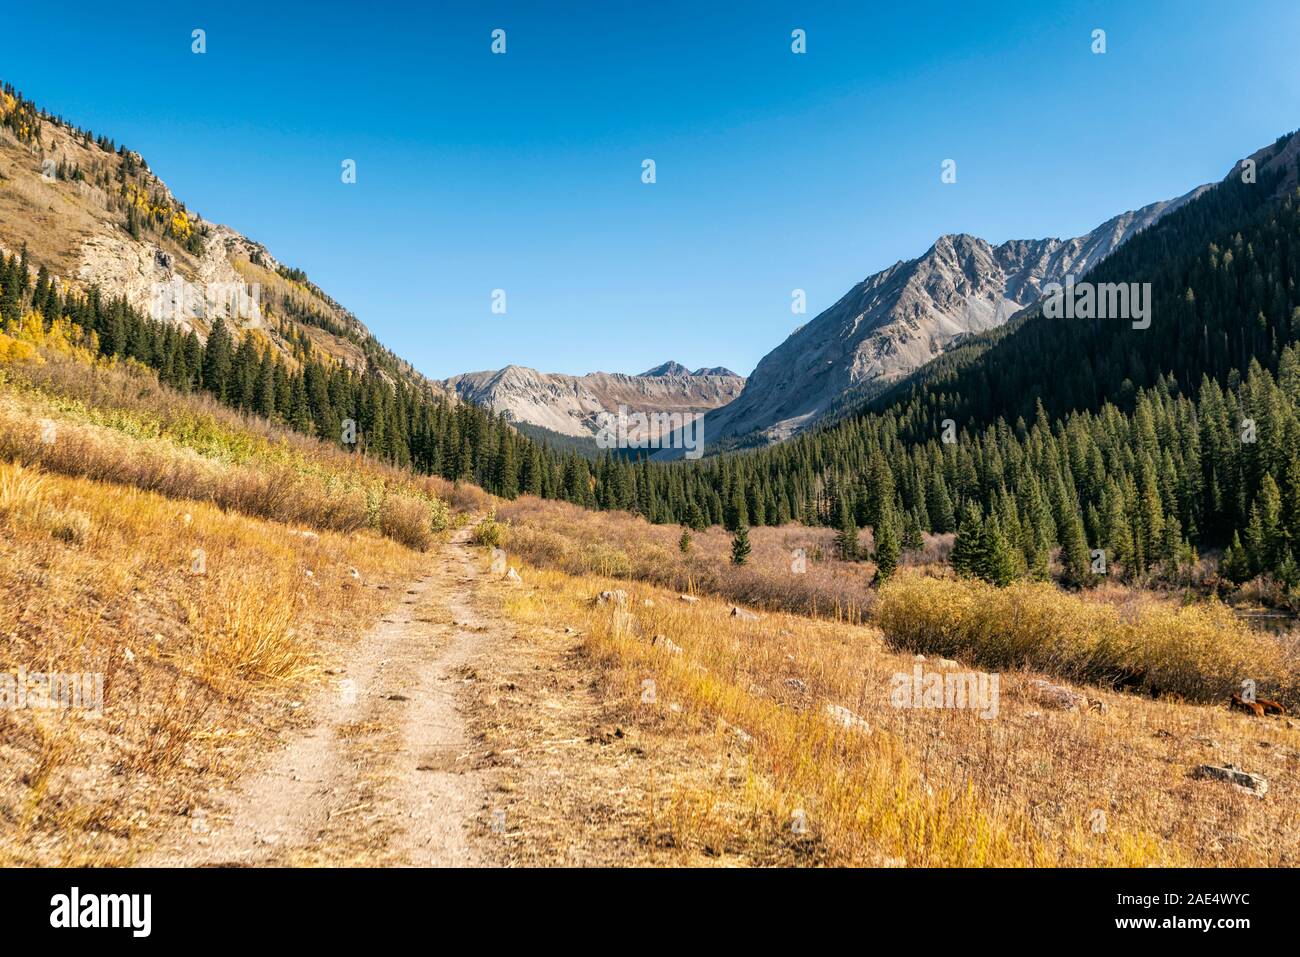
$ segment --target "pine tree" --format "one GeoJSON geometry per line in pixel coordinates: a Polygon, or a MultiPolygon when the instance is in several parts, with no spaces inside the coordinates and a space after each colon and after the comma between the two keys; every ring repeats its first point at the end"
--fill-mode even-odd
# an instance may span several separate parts
{"type": "Polygon", "coordinates": [[[231,337],[222,318],[218,318],[213,326],[204,349],[202,368],[202,385],[220,399],[225,399],[227,395],[227,381],[229,376],[233,350],[233,345],[231,337]]]}
{"type": "Polygon", "coordinates": [[[747,525],[741,525],[736,529],[732,544],[731,559],[732,563],[739,566],[747,563],[751,550],[747,525]]]}
{"type": "Polygon", "coordinates": [[[884,582],[893,574],[897,567],[900,549],[899,541],[894,526],[894,520],[891,503],[883,502],[877,524],[873,529],[875,544],[873,559],[877,567],[877,574],[879,581],[884,582]]]}
{"type": "Polygon", "coordinates": [[[841,496],[838,501],[837,507],[835,544],[842,560],[847,561],[855,561],[858,556],[858,529],[853,512],[849,505],[847,497],[841,496]]]}
{"type": "Polygon", "coordinates": [[[1011,548],[996,519],[991,517],[981,529],[981,543],[982,559],[977,572],[979,577],[1000,587],[1005,587],[1017,578],[1017,570],[1011,548]]]}
{"type": "Polygon", "coordinates": [[[902,540],[901,544],[903,551],[916,551],[924,548],[923,526],[921,521],[914,512],[909,512],[905,521],[902,540]]]}
{"type": "Polygon", "coordinates": [[[1091,554],[1089,550],[1082,520],[1076,511],[1067,517],[1062,537],[1061,559],[1065,581],[1070,584],[1081,585],[1088,583],[1091,579],[1091,554]]]}
{"type": "Polygon", "coordinates": [[[960,576],[977,576],[986,563],[984,547],[983,522],[978,505],[969,501],[962,509],[962,515],[953,544],[950,560],[952,567],[960,576]]]}
{"type": "Polygon", "coordinates": [[[687,554],[690,550],[692,542],[689,527],[683,527],[678,541],[679,549],[682,554],[687,554]]]}
{"type": "Polygon", "coordinates": [[[1242,584],[1251,577],[1250,561],[1242,544],[1239,535],[1234,531],[1231,543],[1225,554],[1220,566],[1220,570],[1224,577],[1236,584],[1242,584]]]}

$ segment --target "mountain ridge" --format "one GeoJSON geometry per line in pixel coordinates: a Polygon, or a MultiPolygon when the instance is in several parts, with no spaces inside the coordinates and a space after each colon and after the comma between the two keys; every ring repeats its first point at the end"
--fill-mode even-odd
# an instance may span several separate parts
{"type": "Polygon", "coordinates": [[[603,413],[617,413],[621,405],[632,411],[698,413],[721,407],[739,395],[745,380],[740,376],[691,373],[684,366],[670,361],[638,375],[595,372],[580,376],[543,372],[529,367],[510,365],[494,370],[466,373],[440,381],[442,387],[468,401],[506,415],[511,421],[533,425],[566,436],[593,439],[600,427],[598,417],[603,413]]]}
{"type": "Polygon", "coordinates": [[[995,328],[1037,299],[1047,283],[1063,281],[1067,274],[1082,275],[1138,232],[1200,195],[1209,185],[1201,185],[1172,200],[1159,201],[1112,217],[1088,233],[1069,239],[1009,240],[996,245],[967,233],[941,234],[923,255],[898,262],[863,279],[826,310],[798,328],[758,363],[739,399],[705,418],[709,442],[749,438],[752,445],[784,440],[821,419],[852,395],[865,399],[916,370],[969,335],[995,328]]]}

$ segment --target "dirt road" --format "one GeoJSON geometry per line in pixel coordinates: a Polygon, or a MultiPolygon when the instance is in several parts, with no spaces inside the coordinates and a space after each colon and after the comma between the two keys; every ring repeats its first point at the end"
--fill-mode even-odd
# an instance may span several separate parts
{"type": "Polygon", "coordinates": [[[431,557],[429,575],[411,584],[387,617],[360,641],[337,648],[328,663],[329,682],[308,705],[310,724],[289,731],[282,747],[232,789],[214,794],[215,806],[193,810],[186,826],[176,829],[143,863],[164,866],[241,865],[382,865],[449,866],[481,864],[467,831],[484,806],[483,788],[456,696],[473,677],[475,659],[505,628],[475,596],[474,585],[483,575],[468,544],[468,528],[431,557]]]}

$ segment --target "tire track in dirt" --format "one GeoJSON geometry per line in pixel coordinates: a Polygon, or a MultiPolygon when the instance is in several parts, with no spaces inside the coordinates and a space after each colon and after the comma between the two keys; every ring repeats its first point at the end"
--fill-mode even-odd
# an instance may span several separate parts
{"type": "Polygon", "coordinates": [[[286,732],[281,748],[229,790],[211,795],[213,809],[197,811],[142,863],[159,866],[323,865],[467,866],[485,863],[469,838],[469,827],[484,805],[484,784],[474,766],[476,753],[457,701],[458,691],[474,677],[473,663],[487,646],[505,636],[504,625],[478,611],[473,591],[482,576],[468,544],[470,529],[463,529],[431,559],[431,573],[410,585],[402,600],[364,638],[336,652],[331,681],[312,703],[312,723],[286,732]]]}

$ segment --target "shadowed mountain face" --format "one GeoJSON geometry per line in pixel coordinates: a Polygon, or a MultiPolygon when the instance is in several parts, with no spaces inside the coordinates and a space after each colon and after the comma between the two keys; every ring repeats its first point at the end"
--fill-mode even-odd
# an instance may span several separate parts
{"type": "Polygon", "coordinates": [[[848,396],[867,397],[928,362],[967,335],[996,327],[1039,297],[1045,284],[1063,281],[1067,274],[1082,275],[1134,234],[1207,189],[1203,186],[1183,196],[1116,216],[1089,233],[1073,239],[1012,240],[996,246],[967,234],[942,235],[921,258],[898,263],[865,279],[831,307],[800,328],[758,364],[737,400],[706,418],[708,441],[754,435],[762,442],[778,441],[810,425],[848,396]]]}
{"type": "Polygon", "coordinates": [[[594,437],[599,428],[598,416],[605,412],[617,414],[621,405],[631,412],[702,413],[722,406],[739,396],[746,380],[726,370],[701,369],[693,374],[676,362],[667,362],[640,375],[597,372],[581,376],[546,373],[520,366],[508,366],[500,370],[468,373],[445,380],[443,385],[466,400],[508,415],[515,422],[531,424],[563,435],[584,438],[594,437]]]}

